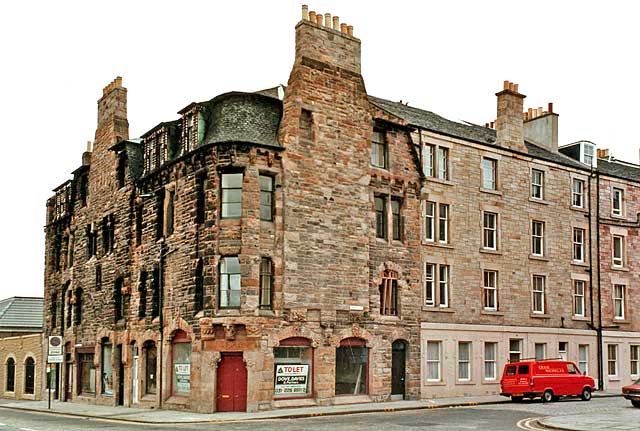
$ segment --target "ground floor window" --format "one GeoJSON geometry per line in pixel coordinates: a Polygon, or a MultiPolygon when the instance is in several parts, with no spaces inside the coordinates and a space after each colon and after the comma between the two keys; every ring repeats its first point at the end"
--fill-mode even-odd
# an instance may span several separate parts
{"type": "Polygon", "coordinates": [[[608,375],[611,377],[616,377],[618,374],[618,364],[617,360],[618,354],[618,346],[614,344],[607,345],[608,361],[607,359],[608,367],[608,375]]]}
{"type": "Polygon", "coordinates": [[[497,355],[497,342],[485,342],[484,347],[484,376],[485,380],[496,380],[497,365],[496,361],[497,355]]]}
{"type": "Polygon", "coordinates": [[[366,394],[368,391],[367,379],[368,365],[368,350],[363,339],[355,338],[349,338],[342,341],[340,345],[336,350],[336,360],[335,387],[336,395],[355,395],[366,394]]]}
{"type": "Polygon", "coordinates": [[[630,373],[632,376],[636,376],[640,375],[640,345],[630,345],[630,373]]]}
{"type": "Polygon", "coordinates": [[[156,394],[157,382],[156,376],[157,366],[157,351],[155,342],[150,341],[145,344],[146,359],[145,364],[145,394],[156,394]]]}
{"type": "Polygon", "coordinates": [[[113,389],[112,368],[112,364],[111,360],[112,356],[112,346],[110,342],[103,341],[101,351],[101,393],[107,395],[113,395],[113,389]]]}
{"type": "Polygon", "coordinates": [[[79,353],[80,373],[80,392],[84,394],[95,394],[96,390],[96,371],[94,363],[94,354],[90,353],[79,353]]]}
{"type": "Polygon", "coordinates": [[[303,397],[312,395],[313,357],[313,350],[308,339],[304,338],[290,338],[281,341],[279,347],[274,347],[274,397],[303,397]]]}
{"type": "Polygon", "coordinates": [[[511,362],[515,362],[520,361],[522,349],[522,340],[520,339],[510,339],[509,342],[509,361],[511,362]]]}
{"type": "Polygon", "coordinates": [[[427,341],[427,380],[432,382],[441,381],[441,341],[427,341]]]}
{"type": "Polygon", "coordinates": [[[15,360],[12,358],[8,358],[6,364],[6,375],[5,392],[15,392],[15,360]]]}
{"type": "Polygon", "coordinates": [[[535,359],[538,360],[544,360],[546,357],[546,343],[535,343],[534,350],[535,348],[535,359]]]}
{"type": "Polygon", "coordinates": [[[25,373],[24,380],[25,378],[24,394],[34,394],[35,382],[35,363],[34,358],[28,357],[25,362],[25,373]]]}
{"type": "Polygon", "coordinates": [[[172,394],[179,396],[189,396],[190,392],[190,364],[191,342],[186,333],[180,330],[176,332],[172,341],[172,370],[173,374],[172,387],[172,394]]]}
{"type": "Polygon", "coordinates": [[[458,342],[458,379],[461,381],[467,381],[471,379],[471,342],[458,342]]]}
{"type": "Polygon", "coordinates": [[[578,365],[580,369],[581,372],[589,374],[588,373],[588,345],[579,345],[578,348],[578,365]]]}

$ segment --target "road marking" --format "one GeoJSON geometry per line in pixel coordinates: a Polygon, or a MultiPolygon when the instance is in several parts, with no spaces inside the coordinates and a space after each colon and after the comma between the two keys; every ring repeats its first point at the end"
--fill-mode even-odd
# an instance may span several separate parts
{"type": "Polygon", "coordinates": [[[35,430],[28,428],[19,428],[19,430],[24,431],[37,431],[35,430]]]}
{"type": "Polygon", "coordinates": [[[535,418],[526,418],[521,420],[517,422],[517,427],[520,429],[531,431],[544,431],[548,429],[546,428],[540,428],[538,425],[538,417],[533,417],[535,418]]]}

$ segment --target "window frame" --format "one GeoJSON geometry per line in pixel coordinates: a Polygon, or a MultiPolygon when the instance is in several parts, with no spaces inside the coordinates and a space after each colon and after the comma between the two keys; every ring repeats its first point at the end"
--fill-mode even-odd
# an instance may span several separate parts
{"type": "Polygon", "coordinates": [[[218,266],[219,281],[218,286],[218,309],[240,309],[242,304],[242,266],[238,255],[231,255],[227,256],[221,256],[218,266]],[[227,298],[227,305],[222,305],[223,280],[226,274],[228,287],[224,291],[232,291],[230,282],[232,274],[239,276],[239,280],[240,286],[237,305],[229,304],[231,298],[230,293],[227,298]],[[238,272],[222,272],[223,268],[223,264],[227,267],[227,259],[237,259],[238,272]]]}
{"type": "Polygon", "coordinates": [[[640,374],[640,344],[629,344],[629,355],[630,365],[629,363],[630,376],[637,378],[640,374]]]}
{"type": "Polygon", "coordinates": [[[391,211],[391,239],[395,241],[403,241],[403,233],[402,210],[403,201],[401,198],[392,196],[390,199],[391,211]]]}
{"type": "Polygon", "coordinates": [[[191,394],[191,385],[192,381],[191,376],[193,370],[191,368],[191,356],[193,348],[191,340],[187,333],[181,329],[176,332],[171,340],[170,361],[171,366],[170,381],[170,393],[172,397],[188,398],[191,394]],[[178,380],[176,369],[176,356],[179,348],[186,348],[187,358],[188,362],[184,363],[177,363],[182,365],[189,364],[189,388],[188,392],[181,392],[177,389],[176,384],[178,380]]]}
{"type": "Polygon", "coordinates": [[[485,190],[498,191],[498,177],[497,173],[498,169],[498,160],[494,158],[483,156],[481,160],[481,188],[485,190]],[[490,173],[490,178],[486,175],[490,173]]]}
{"type": "Polygon", "coordinates": [[[541,257],[545,256],[545,222],[538,220],[531,220],[531,252],[532,256],[541,257]],[[536,241],[540,242],[539,243],[539,252],[536,252],[536,241]],[[540,231],[538,234],[537,231],[536,226],[540,226],[540,231]]]}
{"type": "Polygon", "coordinates": [[[545,314],[546,310],[546,275],[533,274],[532,277],[532,314],[545,314]],[[536,309],[536,296],[540,297],[539,298],[540,309],[536,309]],[[540,280],[542,282],[540,284],[536,284],[536,280],[540,280]]]}
{"type": "Polygon", "coordinates": [[[610,378],[617,378],[619,374],[618,359],[618,355],[619,351],[618,344],[607,344],[607,376],[610,378]],[[612,372],[612,364],[613,366],[613,374],[612,372]],[[613,352],[613,357],[611,356],[613,352]]]}
{"type": "Polygon", "coordinates": [[[380,304],[380,315],[385,316],[399,316],[398,285],[398,272],[386,268],[383,272],[379,288],[380,304]]]}
{"type": "Polygon", "coordinates": [[[495,251],[498,250],[498,213],[487,211],[483,211],[482,217],[483,219],[483,249],[495,251]],[[489,220],[493,217],[493,227],[489,226],[487,222],[488,218],[489,216],[489,220]],[[489,241],[487,240],[490,239],[493,241],[493,246],[488,245],[489,241]]]}
{"type": "Polygon", "coordinates": [[[514,339],[509,339],[509,362],[519,362],[522,357],[522,355],[523,339],[519,338],[512,338],[514,339]],[[514,350],[512,345],[513,341],[518,343],[518,349],[514,350]],[[517,359],[512,359],[512,355],[517,355],[517,359]]]}
{"type": "Polygon", "coordinates": [[[624,189],[613,186],[611,194],[611,212],[612,216],[617,217],[624,217],[624,189]],[[619,203],[616,207],[616,200],[619,203]]]}
{"type": "Polygon", "coordinates": [[[436,149],[437,171],[437,179],[441,181],[449,181],[450,177],[449,168],[450,152],[448,147],[441,146],[437,146],[436,149]]]}
{"type": "Polygon", "coordinates": [[[388,200],[386,195],[379,195],[375,194],[374,197],[374,203],[376,218],[376,222],[375,226],[376,230],[376,238],[383,239],[388,239],[388,223],[387,219],[388,215],[387,208],[387,200],[388,200]],[[381,206],[379,209],[378,204],[381,201],[381,206]]]}
{"type": "Polygon", "coordinates": [[[472,342],[468,341],[458,341],[457,346],[457,380],[461,382],[468,382],[472,381],[472,360],[473,356],[472,347],[472,342]],[[461,346],[463,345],[469,346],[468,347],[467,355],[466,359],[462,359],[462,351],[461,346]],[[467,377],[461,377],[461,367],[462,365],[466,366],[467,377]]]}
{"type": "Polygon", "coordinates": [[[577,280],[573,280],[573,290],[572,294],[573,300],[573,317],[586,317],[586,303],[585,299],[586,287],[586,280],[579,280],[575,279],[577,280]],[[578,287],[580,284],[582,292],[580,294],[578,287]],[[578,308],[581,308],[582,312],[579,312],[578,308]],[[580,304],[580,307],[577,305],[580,304]]]}
{"type": "Polygon", "coordinates": [[[274,176],[264,173],[260,173],[258,178],[260,190],[260,211],[259,216],[261,221],[274,221],[275,211],[275,180],[274,176]],[[263,179],[269,179],[269,189],[263,188],[263,179]],[[263,197],[269,196],[269,204],[263,204],[263,197]],[[268,208],[268,217],[263,217],[263,208],[268,208]]]}
{"type": "Polygon", "coordinates": [[[436,222],[435,224],[437,208],[437,203],[432,201],[424,201],[424,211],[423,215],[424,233],[424,240],[432,243],[436,241],[436,222]],[[429,212],[429,208],[431,208],[430,215],[429,212]],[[430,232],[430,236],[426,235],[430,232]]]}
{"type": "Polygon", "coordinates": [[[371,158],[370,162],[372,167],[385,170],[389,169],[389,153],[388,142],[386,136],[386,131],[382,129],[374,128],[373,130],[371,142],[371,158]],[[380,164],[380,160],[377,159],[380,157],[380,149],[382,152],[382,164],[380,164]],[[375,140],[376,136],[378,136],[382,139],[379,140],[375,140]]]}
{"type": "Polygon", "coordinates": [[[424,280],[423,287],[425,296],[424,297],[424,305],[430,307],[435,307],[436,301],[436,290],[435,286],[438,278],[436,273],[437,271],[437,264],[425,262],[424,271],[424,280]],[[430,267],[430,270],[426,269],[430,267]]]}
{"type": "Polygon", "coordinates": [[[578,178],[572,178],[571,197],[572,195],[571,202],[571,206],[574,208],[578,208],[582,209],[585,208],[585,197],[584,193],[585,189],[585,180],[578,178]],[[576,185],[579,185],[579,191],[576,191],[576,185]],[[579,206],[576,202],[576,196],[579,201],[579,206]]]}
{"type": "Polygon", "coordinates": [[[441,308],[450,308],[450,266],[439,264],[438,267],[438,307],[441,308]]]}
{"type": "Polygon", "coordinates": [[[438,203],[438,242],[441,244],[449,244],[450,242],[449,238],[450,210],[450,205],[443,203],[438,203]]]}
{"type": "Polygon", "coordinates": [[[273,309],[273,262],[271,258],[263,255],[260,262],[260,280],[259,303],[259,309],[273,309]],[[266,289],[264,285],[268,283],[268,289],[266,289]],[[265,290],[267,290],[269,294],[265,294],[265,290]],[[268,266],[268,271],[266,270],[268,266]]]}
{"type": "Polygon", "coordinates": [[[612,235],[612,267],[617,268],[624,268],[625,264],[625,237],[621,235],[612,235]],[[615,246],[617,241],[619,244],[619,249],[615,246]]]}
{"type": "Polygon", "coordinates": [[[221,172],[219,177],[220,181],[220,219],[242,219],[243,201],[243,195],[244,175],[244,171],[229,171],[227,172],[221,172]],[[237,176],[240,175],[240,187],[225,187],[225,177],[237,176]],[[240,198],[239,202],[233,201],[229,201],[225,197],[225,191],[239,191],[240,193],[240,198]],[[239,215],[225,215],[225,205],[239,205],[239,215]]]}
{"type": "Polygon", "coordinates": [[[585,261],[585,229],[577,227],[572,227],[572,258],[573,262],[580,263],[584,263],[585,261]],[[580,237],[580,238],[575,237],[578,232],[580,237]]]}
{"type": "Polygon", "coordinates": [[[532,168],[531,171],[531,176],[530,183],[531,181],[530,198],[538,200],[544,200],[545,188],[545,173],[543,170],[532,168]]]}
{"type": "Polygon", "coordinates": [[[497,367],[498,347],[498,343],[494,341],[485,341],[483,344],[484,348],[483,357],[483,379],[486,381],[497,381],[497,367]],[[492,373],[492,377],[488,377],[487,370],[487,365],[491,366],[492,373]],[[487,352],[493,351],[492,359],[487,357],[487,352]],[[491,345],[491,350],[486,348],[491,345]]]}
{"type": "Polygon", "coordinates": [[[15,393],[16,365],[16,360],[11,355],[6,359],[5,364],[4,388],[4,392],[15,393]]]}
{"type": "Polygon", "coordinates": [[[427,340],[426,351],[426,381],[435,383],[436,382],[442,382],[442,341],[438,340],[427,340]],[[437,359],[430,358],[429,351],[429,345],[433,345],[437,346],[437,359]],[[437,364],[437,377],[434,378],[430,377],[430,369],[429,364],[437,364]]]}
{"type": "Polygon", "coordinates": [[[482,276],[483,280],[483,310],[488,311],[498,311],[499,307],[498,298],[498,270],[489,270],[485,269],[482,276]],[[493,276],[493,286],[492,286],[486,282],[489,280],[486,276],[492,274],[493,276]],[[493,306],[488,305],[490,301],[487,300],[492,297],[493,306]]]}
{"type": "Polygon", "coordinates": [[[547,353],[547,343],[534,343],[534,355],[537,361],[538,360],[542,360],[546,359],[547,353]],[[538,348],[540,347],[542,351],[542,356],[540,359],[538,356],[538,348]]]}
{"type": "Polygon", "coordinates": [[[579,344],[578,347],[578,368],[579,366],[581,372],[585,373],[585,371],[588,375],[589,361],[589,345],[587,344],[579,344]],[[581,352],[584,351],[584,360],[581,359],[581,352]],[[584,369],[582,365],[582,364],[584,364],[584,369]]]}
{"type": "Polygon", "coordinates": [[[613,316],[615,320],[625,320],[626,316],[626,305],[627,287],[625,284],[617,283],[613,285],[613,316]],[[618,295],[618,288],[620,293],[618,295]]]}

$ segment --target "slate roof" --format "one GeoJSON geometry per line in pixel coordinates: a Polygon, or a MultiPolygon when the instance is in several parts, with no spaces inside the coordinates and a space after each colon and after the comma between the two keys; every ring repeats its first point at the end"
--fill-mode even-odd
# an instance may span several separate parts
{"type": "Polygon", "coordinates": [[[615,159],[611,160],[605,159],[598,159],[598,164],[597,169],[600,174],[618,178],[625,179],[637,182],[640,182],[640,166],[626,162],[616,161],[615,159]]]}
{"type": "MultiPolygon", "coordinates": [[[[440,116],[432,112],[405,105],[399,102],[394,102],[369,95],[370,102],[382,109],[406,121],[411,125],[441,134],[482,144],[496,147],[496,130],[474,125],[459,123],[440,116]]],[[[551,151],[529,142],[525,142],[528,155],[532,157],[584,170],[589,170],[586,166],[562,154],[551,151]]]]}
{"type": "Polygon", "coordinates": [[[0,332],[39,332],[43,330],[43,321],[44,299],[31,297],[13,297],[0,301],[0,332]]]}

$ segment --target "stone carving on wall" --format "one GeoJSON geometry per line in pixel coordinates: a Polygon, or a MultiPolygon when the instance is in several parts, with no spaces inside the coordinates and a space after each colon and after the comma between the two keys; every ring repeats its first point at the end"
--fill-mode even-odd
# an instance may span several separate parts
{"type": "Polygon", "coordinates": [[[262,334],[262,330],[260,326],[258,325],[247,325],[246,328],[247,337],[251,337],[253,338],[260,337],[262,334]]]}
{"type": "Polygon", "coordinates": [[[211,318],[202,318],[199,320],[201,331],[201,340],[215,340],[215,330],[211,318]]]}
{"type": "Polygon", "coordinates": [[[225,340],[230,341],[231,341],[235,340],[236,336],[236,329],[234,324],[226,324],[224,325],[225,335],[225,340]]]}
{"type": "Polygon", "coordinates": [[[289,321],[294,322],[302,322],[306,321],[306,310],[304,309],[291,309],[289,313],[289,321]]]}

